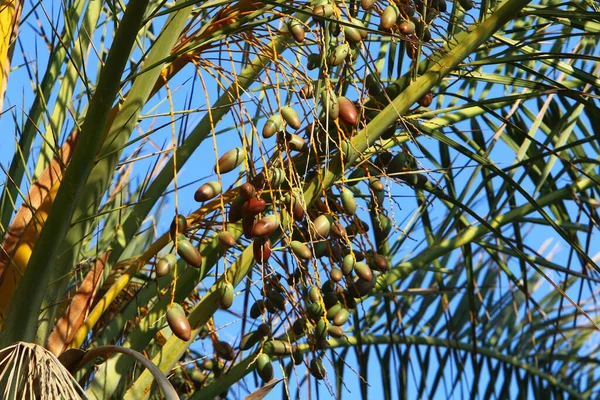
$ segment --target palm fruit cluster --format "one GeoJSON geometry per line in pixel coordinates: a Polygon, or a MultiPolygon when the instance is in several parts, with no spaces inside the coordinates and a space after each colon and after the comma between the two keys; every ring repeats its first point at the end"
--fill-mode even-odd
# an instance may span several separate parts
{"type": "MultiPolygon", "coordinates": [[[[428,184],[425,175],[415,173],[416,161],[406,147],[390,153],[383,144],[349,164],[342,180],[325,189],[319,199],[307,199],[303,197],[304,184],[319,177],[322,167],[336,154],[350,151],[348,141],[371,120],[385,104],[381,75],[369,70],[361,79],[353,69],[370,35],[388,35],[400,44],[414,64],[421,47],[431,40],[434,20],[449,10],[445,0],[384,2],[372,0],[361,0],[359,9],[321,0],[311,4],[309,21],[290,16],[285,33],[296,43],[308,74],[305,81],[289,89],[288,104],[279,104],[266,114],[262,128],[254,130],[261,145],[273,144],[277,157],[263,158],[264,164],[254,164],[258,158],[251,147],[236,147],[221,154],[213,168],[218,177],[199,186],[194,195],[196,201],[205,204],[217,201],[212,229],[218,241],[221,254],[235,259],[247,248],[252,248],[254,263],[252,278],[257,282],[244,312],[250,323],[240,342],[233,345],[216,339],[212,331],[213,352],[203,364],[203,369],[218,376],[227,362],[253,354],[257,374],[266,382],[274,378],[273,360],[289,357],[296,366],[305,362],[315,379],[324,379],[327,371],[321,358],[330,338],[343,338],[348,331],[359,302],[378,288],[378,279],[387,273],[391,261],[385,254],[385,244],[394,227],[392,216],[388,214],[386,181],[398,179],[411,186],[428,184]],[[240,172],[238,183],[224,193],[221,183],[226,174],[240,172]],[[349,80],[360,85],[352,101],[349,80]],[[238,226],[242,233],[239,238],[230,231],[229,226],[238,226]],[[311,355],[307,356],[296,348],[306,344],[311,355]],[[300,103],[291,102],[295,96],[300,103]]],[[[190,266],[203,269],[199,248],[190,241],[193,236],[183,217],[176,216],[171,231],[177,254],[190,266]]],[[[173,333],[182,340],[189,340],[189,326],[180,320],[186,317],[181,307],[172,307],[167,317],[173,333]]],[[[233,305],[236,287],[222,278],[218,286],[220,308],[227,311],[233,305]]],[[[175,255],[170,254],[156,260],[156,277],[166,276],[176,263],[175,255]]],[[[388,128],[380,139],[390,140],[403,125],[388,128]]],[[[420,107],[429,107],[434,95],[429,93],[418,102],[420,107]]]]}

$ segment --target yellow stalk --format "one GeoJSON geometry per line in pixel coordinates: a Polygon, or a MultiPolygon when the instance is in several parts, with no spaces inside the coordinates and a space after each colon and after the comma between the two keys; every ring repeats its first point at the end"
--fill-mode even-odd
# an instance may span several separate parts
{"type": "Polygon", "coordinates": [[[0,72],[2,75],[0,82],[0,111],[2,111],[4,95],[9,74],[13,47],[13,39],[16,35],[19,20],[22,8],[22,0],[0,0],[0,72]]]}
{"type": "Polygon", "coordinates": [[[58,179],[51,188],[26,228],[12,256],[11,261],[4,272],[4,275],[0,284],[0,322],[4,319],[12,300],[13,294],[26,268],[34,247],[37,241],[40,232],[46,220],[60,186],[60,182],[58,179]]]}

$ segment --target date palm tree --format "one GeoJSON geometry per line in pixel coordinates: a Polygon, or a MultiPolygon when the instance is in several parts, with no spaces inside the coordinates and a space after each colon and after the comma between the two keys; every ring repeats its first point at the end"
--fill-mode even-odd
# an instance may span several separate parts
{"type": "Polygon", "coordinates": [[[0,18],[3,106],[1,120],[5,139],[1,166],[6,175],[0,199],[0,325],[0,380],[4,398],[189,398],[264,396],[306,398],[310,396],[410,398],[598,398],[598,314],[595,304],[600,273],[597,262],[600,123],[598,61],[600,14],[594,2],[504,0],[297,1],[71,1],[27,3],[5,0],[0,18]]]}

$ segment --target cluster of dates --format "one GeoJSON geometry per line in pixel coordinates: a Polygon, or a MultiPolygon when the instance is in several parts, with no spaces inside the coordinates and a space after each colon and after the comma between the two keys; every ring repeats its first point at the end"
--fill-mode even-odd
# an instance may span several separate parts
{"type": "MultiPolygon", "coordinates": [[[[327,348],[327,338],[344,338],[344,328],[357,306],[357,300],[367,296],[375,287],[378,276],[387,273],[390,260],[373,249],[368,234],[371,225],[376,231],[376,238],[380,239],[390,234],[394,223],[383,210],[385,187],[378,175],[396,176],[415,186],[426,182],[428,178],[418,174],[397,175],[410,171],[410,155],[403,151],[395,154],[383,150],[369,162],[358,165],[335,191],[328,189],[323,198],[308,206],[292,183],[309,179],[310,171],[299,180],[294,171],[269,166],[249,181],[235,188],[236,198],[228,204],[227,216],[222,216],[227,225],[241,223],[244,239],[238,239],[225,229],[216,236],[224,252],[238,245],[252,246],[255,262],[264,268],[272,262],[273,252],[282,252],[275,262],[283,266],[283,274],[270,273],[249,312],[251,318],[269,321],[273,315],[283,316],[289,320],[287,333],[278,339],[273,337],[270,324],[263,322],[241,339],[239,351],[249,351],[261,344],[255,366],[262,379],[268,382],[273,376],[272,357],[291,356],[296,366],[304,361],[304,356],[292,345],[305,338],[311,349],[318,351],[327,348]],[[356,185],[365,181],[371,200],[366,202],[373,218],[370,224],[359,219],[357,196],[363,196],[356,185]]],[[[338,5],[321,1],[312,8],[312,17],[330,36],[325,50],[319,54],[308,54],[307,69],[323,71],[356,60],[361,50],[361,44],[373,30],[356,18],[344,17],[338,5]]],[[[431,41],[430,25],[434,18],[447,11],[446,0],[428,1],[427,6],[420,2],[400,1],[377,8],[374,0],[362,0],[360,4],[365,13],[375,13],[379,22],[377,30],[405,36],[407,55],[414,59],[417,41],[431,41]]],[[[319,98],[321,127],[328,119],[353,132],[362,121],[369,119],[359,105],[338,93],[325,73],[315,83],[309,81],[298,91],[302,99],[319,98]]],[[[303,153],[309,151],[316,123],[309,124],[305,138],[299,132],[304,122],[292,106],[284,106],[266,120],[261,133],[265,141],[275,136],[281,149],[303,153]]],[[[185,217],[177,216],[173,222],[171,232],[178,254],[188,265],[200,268],[203,260],[197,249],[186,237],[185,217]]],[[[174,334],[182,340],[190,340],[191,329],[181,306],[176,305],[168,311],[167,320],[174,334]]],[[[234,148],[221,156],[215,167],[215,173],[221,175],[237,169],[249,156],[243,148],[234,148]]],[[[193,198],[199,202],[206,202],[222,194],[221,184],[217,180],[200,185],[193,198]]],[[[155,271],[158,278],[167,275],[178,259],[173,253],[156,260],[155,271]]],[[[227,310],[234,302],[234,286],[230,283],[222,283],[220,287],[220,307],[227,310]]],[[[214,344],[215,355],[228,362],[236,357],[236,350],[227,342],[219,341],[214,344]]],[[[306,25],[292,18],[287,29],[298,43],[306,40],[306,25]]],[[[321,357],[316,355],[309,363],[311,373],[319,380],[326,375],[321,357]]],[[[367,91],[372,96],[381,94],[379,78],[370,74],[365,83],[367,91]]],[[[202,367],[213,372],[220,364],[208,359],[202,367]]],[[[419,101],[419,105],[428,107],[433,97],[430,93],[419,101]]],[[[397,127],[393,127],[382,138],[391,138],[397,127]]]]}

